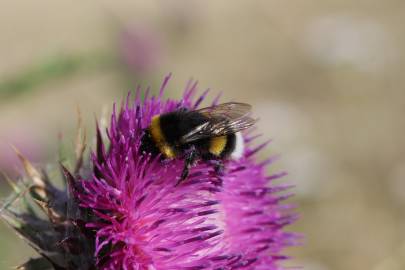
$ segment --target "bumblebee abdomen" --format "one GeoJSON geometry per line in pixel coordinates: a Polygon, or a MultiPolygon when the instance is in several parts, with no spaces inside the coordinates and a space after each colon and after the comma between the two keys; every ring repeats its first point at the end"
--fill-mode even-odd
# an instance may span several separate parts
{"type": "Polygon", "coordinates": [[[236,160],[241,158],[243,156],[244,152],[244,148],[245,148],[244,144],[244,140],[241,132],[238,132],[232,135],[234,135],[234,146],[232,151],[230,155],[231,158],[236,160]]]}
{"type": "Polygon", "coordinates": [[[244,147],[243,142],[243,138],[240,132],[229,134],[224,136],[214,137],[210,139],[209,146],[209,153],[217,157],[226,158],[239,159],[243,155],[244,147]]]}
{"type": "Polygon", "coordinates": [[[215,156],[219,157],[223,155],[225,152],[229,135],[228,136],[224,135],[226,136],[212,137],[209,142],[209,147],[208,151],[215,156]]]}

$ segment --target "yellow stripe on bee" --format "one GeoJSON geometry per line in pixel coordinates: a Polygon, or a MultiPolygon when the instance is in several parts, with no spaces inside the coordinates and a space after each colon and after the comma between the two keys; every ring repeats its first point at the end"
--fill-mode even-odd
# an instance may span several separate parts
{"type": "Polygon", "coordinates": [[[153,117],[151,123],[150,128],[150,132],[152,137],[160,151],[166,158],[174,158],[175,154],[173,148],[167,143],[164,135],[161,129],[160,120],[160,116],[158,115],[153,117]]]}
{"type": "Polygon", "coordinates": [[[212,154],[219,157],[224,150],[227,142],[227,136],[218,136],[220,137],[215,137],[211,138],[210,142],[209,151],[212,154]]]}

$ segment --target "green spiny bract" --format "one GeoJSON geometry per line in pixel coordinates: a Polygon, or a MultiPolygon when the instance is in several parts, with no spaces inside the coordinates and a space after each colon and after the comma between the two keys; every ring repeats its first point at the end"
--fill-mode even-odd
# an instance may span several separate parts
{"type": "MultiPolygon", "coordinates": [[[[79,208],[71,193],[76,189],[75,177],[62,165],[60,165],[60,175],[64,182],[61,189],[54,185],[55,179],[51,179],[46,171],[39,171],[25,158],[16,150],[26,172],[26,176],[16,181],[6,178],[14,191],[2,204],[0,210],[0,217],[12,228],[16,231],[18,235],[28,243],[40,256],[36,258],[32,258],[16,268],[27,270],[39,270],[54,269],[58,270],[95,269],[94,255],[94,237],[92,231],[83,226],[91,219],[85,211],[79,208]]],[[[81,169],[85,144],[84,145],[85,135],[78,138],[76,149],[76,160],[75,175],[81,169]]],[[[57,174],[52,172],[51,176],[57,174]]]]}

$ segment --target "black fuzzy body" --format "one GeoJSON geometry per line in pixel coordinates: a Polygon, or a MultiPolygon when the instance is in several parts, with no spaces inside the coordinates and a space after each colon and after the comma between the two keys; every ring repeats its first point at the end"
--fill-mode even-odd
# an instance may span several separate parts
{"type": "MultiPolygon", "coordinates": [[[[176,111],[163,114],[159,116],[160,120],[160,128],[167,144],[171,146],[175,152],[176,156],[182,158],[187,151],[191,149],[195,150],[198,157],[205,160],[216,159],[224,159],[229,157],[235,148],[236,142],[236,138],[235,134],[230,134],[226,135],[226,145],[218,157],[209,152],[212,138],[205,138],[186,144],[181,143],[180,138],[195,128],[210,120],[204,115],[195,111],[189,111],[186,109],[181,109],[176,111]]],[[[142,139],[141,150],[151,154],[154,156],[160,154],[160,151],[153,139],[150,133],[150,128],[147,128],[142,139]]]]}

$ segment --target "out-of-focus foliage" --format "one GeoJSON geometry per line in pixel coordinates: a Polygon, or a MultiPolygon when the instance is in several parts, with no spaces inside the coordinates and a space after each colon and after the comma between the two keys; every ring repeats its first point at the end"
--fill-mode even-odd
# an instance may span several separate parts
{"type": "MultiPolygon", "coordinates": [[[[231,2],[203,1],[120,2],[96,1],[79,2],[46,0],[39,2],[31,2],[6,1],[0,10],[0,165],[9,175],[20,169],[8,144],[15,144],[29,159],[40,162],[53,157],[60,133],[67,149],[72,146],[76,106],[82,107],[83,122],[90,126],[94,124],[94,114],[102,117],[104,103],[108,108],[113,101],[119,100],[140,83],[157,81],[170,71],[176,76],[167,94],[179,97],[184,82],[191,76],[200,79],[200,85],[212,88],[216,92],[223,91],[223,100],[234,100],[252,103],[255,114],[261,117],[258,127],[266,136],[275,139],[267,151],[283,155],[278,165],[289,171],[289,179],[297,184],[296,200],[303,216],[294,229],[306,234],[305,245],[291,251],[297,265],[313,270],[347,269],[400,270],[405,269],[405,209],[405,160],[403,152],[405,126],[400,118],[405,112],[405,96],[403,92],[405,63],[404,3],[396,0],[380,1],[235,1],[231,2]]],[[[8,230],[1,226],[0,270],[16,265],[32,252],[8,230]]],[[[7,193],[5,184],[0,193],[7,193]]]]}
{"type": "Polygon", "coordinates": [[[21,93],[32,91],[44,84],[50,81],[61,79],[74,75],[76,73],[88,73],[84,71],[95,70],[111,65],[112,61],[103,55],[59,55],[46,60],[47,61],[28,68],[14,76],[12,76],[3,80],[0,85],[0,99],[5,100],[8,98],[18,97],[21,93]]]}

